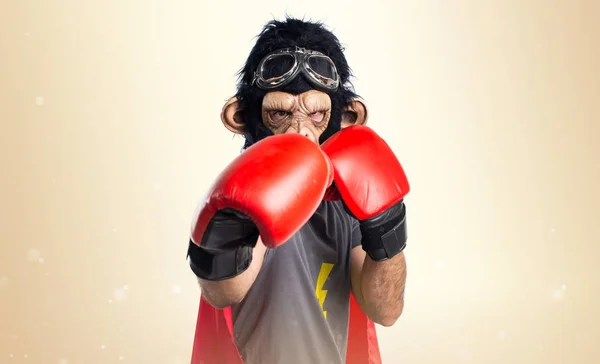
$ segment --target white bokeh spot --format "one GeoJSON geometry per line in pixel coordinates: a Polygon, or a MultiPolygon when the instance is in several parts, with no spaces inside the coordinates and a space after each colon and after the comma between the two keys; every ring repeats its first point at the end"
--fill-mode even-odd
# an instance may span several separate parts
{"type": "Polygon", "coordinates": [[[467,347],[460,347],[456,349],[456,355],[460,362],[463,363],[471,363],[473,360],[473,355],[471,350],[467,347]]]}
{"type": "Polygon", "coordinates": [[[565,289],[561,288],[554,289],[551,293],[553,299],[556,300],[562,300],[565,296],[565,289]]]}
{"type": "Polygon", "coordinates": [[[35,101],[36,105],[40,106],[44,105],[45,101],[44,97],[40,96],[39,96],[35,98],[35,101]]]}
{"type": "Polygon", "coordinates": [[[506,331],[502,330],[497,333],[497,337],[499,340],[503,340],[505,339],[507,335],[506,331]]]}
{"type": "Polygon", "coordinates": [[[0,288],[4,287],[8,285],[8,278],[4,276],[3,276],[1,277],[0,278],[0,288]]]}
{"type": "MultiPolygon", "coordinates": [[[[122,288],[117,288],[116,290],[115,288],[114,294],[113,294],[116,301],[121,301],[125,299],[126,292],[125,292],[126,290],[122,288]]],[[[113,301],[109,300],[109,303],[113,301]]]]}
{"type": "Polygon", "coordinates": [[[178,294],[181,293],[181,287],[178,285],[173,285],[172,290],[172,291],[174,294],[178,294]]]}
{"type": "Polygon", "coordinates": [[[69,364],[68,359],[64,358],[60,359],[59,358],[58,364],[69,364]]]}
{"type": "Polygon", "coordinates": [[[27,259],[31,262],[38,262],[39,264],[40,259],[42,259],[40,250],[33,248],[28,250],[27,259]]]}
{"type": "Polygon", "coordinates": [[[440,271],[444,269],[445,268],[445,264],[443,262],[439,261],[435,261],[433,265],[433,266],[436,271],[440,271]]]}

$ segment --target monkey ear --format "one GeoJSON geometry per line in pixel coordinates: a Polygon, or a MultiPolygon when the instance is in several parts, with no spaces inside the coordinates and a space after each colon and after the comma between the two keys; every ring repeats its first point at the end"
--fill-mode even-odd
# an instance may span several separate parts
{"type": "Polygon", "coordinates": [[[342,114],[341,127],[344,128],[353,125],[366,125],[368,120],[368,109],[363,99],[354,98],[350,104],[343,109],[342,114]]]}
{"type": "Polygon", "coordinates": [[[243,113],[238,100],[236,97],[233,97],[227,101],[223,107],[221,114],[221,119],[225,127],[230,131],[237,134],[243,134],[244,130],[243,113]]]}

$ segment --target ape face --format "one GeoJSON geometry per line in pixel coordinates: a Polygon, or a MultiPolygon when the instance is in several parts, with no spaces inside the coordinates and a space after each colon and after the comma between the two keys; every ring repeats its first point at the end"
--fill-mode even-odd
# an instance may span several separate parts
{"type": "Polygon", "coordinates": [[[266,136],[287,133],[300,133],[316,143],[321,143],[340,129],[350,125],[367,124],[367,107],[354,93],[349,86],[350,71],[337,38],[321,24],[288,18],[286,22],[273,21],[264,28],[243,69],[240,73],[241,79],[236,96],[227,101],[222,111],[222,121],[228,130],[246,136],[246,148],[266,136]]]}
{"type": "Polygon", "coordinates": [[[264,125],[275,134],[292,133],[298,133],[308,138],[313,142],[318,143],[320,137],[327,127],[331,114],[331,99],[326,93],[315,90],[310,90],[298,95],[277,91],[267,93],[263,99],[262,106],[262,120],[264,125]]]}
{"type": "MultiPolygon", "coordinates": [[[[266,93],[260,106],[260,123],[273,135],[287,133],[298,133],[304,135],[312,141],[319,144],[325,141],[322,137],[330,125],[331,116],[335,111],[330,95],[318,90],[313,89],[300,93],[292,93],[281,91],[272,91],[266,93]]],[[[340,129],[352,125],[364,125],[367,121],[367,108],[363,101],[357,98],[336,111],[340,118],[340,127],[330,129],[331,134],[340,129]]],[[[240,106],[238,99],[234,97],[225,104],[222,114],[222,121],[227,129],[238,134],[245,134],[247,127],[246,118],[240,106]]]]}

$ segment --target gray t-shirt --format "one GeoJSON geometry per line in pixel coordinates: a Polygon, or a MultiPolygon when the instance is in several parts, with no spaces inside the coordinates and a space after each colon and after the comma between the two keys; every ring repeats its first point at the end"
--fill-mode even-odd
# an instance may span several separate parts
{"type": "Polygon", "coordinates": [[[345,364],[349,317],[349,300],[351,292],[350,271],[350,253],[352,248],[360,244],[361,235],[357,220],[346,213],[340,202],[324,201],[306,225],[287,242],[278,248],[268,250],[261,270],[246,297],[240,304],[232,306],[235,339],[245,364],[345,364]]]}

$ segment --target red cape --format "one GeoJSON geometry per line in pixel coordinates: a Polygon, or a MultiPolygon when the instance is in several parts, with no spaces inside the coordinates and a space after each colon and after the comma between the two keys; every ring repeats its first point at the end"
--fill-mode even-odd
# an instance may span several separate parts
{"type": "MultiPolygon", "coordinates": [[[[213,307],[201,297],[193,348],[191,364],[244,364],[233,337],[233,322],[231,308],[227,308],[220,310],[213,307]]],[[[351,293],[350,302],[350,317],[347,349],[346,364],[381,364],[381,360],[375,324],[367,318],[351,293]]]]}

